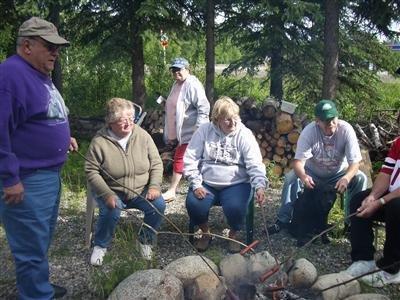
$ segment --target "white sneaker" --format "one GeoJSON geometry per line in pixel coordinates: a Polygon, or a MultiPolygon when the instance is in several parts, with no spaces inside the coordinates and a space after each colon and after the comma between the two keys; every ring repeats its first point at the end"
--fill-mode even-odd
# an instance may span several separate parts
{"type": "Polygon", "coordinates": [[[91,265],[96,266],[101,266],[103,262],[103,259],[107,251],[107,249],[99,246],[94,246],[92,254],[90,260],[91,265]]]}
{"type": "Polygon", "coordinates": [[[367,261],[363,260],[359,260],[352,263],[343,273],[345,273],[353,277],[357,277],[364,274],[372,271],[377,269],[377,267],[374,260],[367,261]]]}
{"type": "Polygon", "coordinates": [[[145,260],[147,260],[151,261],[153,256],[152,246],[151,245],[143,244],[139,242],[138,243],[140,252],[142,256],[145,260]]]}
{"type": "Polygon", "coordinates": [[[375,288],[380,287],[382,287],[389,284],[395,284],[400,283],[400,270],[399,272],[395,274],[391,274],[384,271],[379,271],[379,272],[371,274],[361,278],[362,281],[368,285],[375,288]]]}
{"type": "Polygon", "coordinates": [[[162,194],[162,196],[167,203],[173,201],[176,197],[175,191],[171,190],[167,190],[166,192],[162,194]]]}

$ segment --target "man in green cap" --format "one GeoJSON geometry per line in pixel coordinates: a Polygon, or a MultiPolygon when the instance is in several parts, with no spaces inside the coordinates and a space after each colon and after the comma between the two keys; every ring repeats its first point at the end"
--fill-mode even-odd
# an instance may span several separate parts
{"type": "Polygon", "coordinates": [[[315,106],[315,120],[306,126],[301,133],[297,145],[295,157],[293,163],[293,170],[286,174],[282,192],[281,201],[282,203],[277,216],[277,221],[267,229],[270,235],[278,232],[283,228],[288,228],[292,218],[294,202],[298,199],[299,194],[304,188],[313,189],[317,186],[332,186],[339,194],[348,191],[350,197],[359,192],[366,189],[367,181],[366,175],[359,170],[359,165],[362,159],[359,144],[354,130],[350,124],[342,120],[338,119],[339,115],[334,101],[323,99],[315,106]]]}
{"type": "Polygon", "coordinates": [[[17,39],[17,53],[0,64],[0,219],[5,229],[9,246],[15,262],[18,299],[51,299],[63,296],[67,292],[64,288],[53,285],[49,282],[48,250],[57,220],[61,186],[60,177],[60,170],[67,157],[68,150],[77,150],[78,146],[75,139],[71,138],[68,120],[68,111],[62,97],[52,82],[50,75],[62,47],[69,45],[68,41],[60,37],[55,26],[51,23],[36,17],[32,17],[20,26],[17,39]]]}

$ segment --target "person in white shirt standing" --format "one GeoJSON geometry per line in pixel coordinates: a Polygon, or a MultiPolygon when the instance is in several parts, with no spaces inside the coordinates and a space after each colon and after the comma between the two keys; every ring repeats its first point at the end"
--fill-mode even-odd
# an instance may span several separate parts
{"type": "Polygon", "coordinates": [[[175,80],[170,93],[166,101],[165,110],[166,111],[164,133],[164,138],[167,145],[176,147],[175,150],[173,166],[173,173],[169,189],[162,195],[167,203],[175,199],[177,187],[182,177],[183,169],[183,157],[187,146],[194,132],[201,124],[209,122],[210,105],[205,93],[204,87],[201,83],[195,76],[190,74],[188,61],[185,58],[179,57],[172,60],[170,70],[175,80]]]}

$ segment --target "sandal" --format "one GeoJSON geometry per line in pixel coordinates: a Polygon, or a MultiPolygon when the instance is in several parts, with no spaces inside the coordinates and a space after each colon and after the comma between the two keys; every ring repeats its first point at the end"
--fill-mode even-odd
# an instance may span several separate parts
{"type": "Polygon", "coordinates": [[[211,236],[207,234],[203,234],[201,238],[197,239],[194,243],[194,245],[199,252],[203,252],[207,250],[211,244],[212,238],[211,236]]]}
{"type": "Polygon", "coordinates": [[[165,203],[169,203],[175,200],[176,197],[175,192],[167,191],[166,192],[162,194],[162,196],[164,199],[165,203]]]}
{"type": "Polygon", "coordinates": [[[175,200],[175,197],[170,197],[172,198],[164,199],[165,203],[169,203],[175,200]]]}

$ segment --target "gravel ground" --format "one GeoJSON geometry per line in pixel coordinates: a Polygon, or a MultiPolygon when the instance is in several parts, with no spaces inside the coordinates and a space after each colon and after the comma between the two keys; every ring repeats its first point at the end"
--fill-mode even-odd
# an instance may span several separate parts
{"type": "MultiPolygon", "coordinates": [[[[78,202],[76,198],[73,205],[68,200],[62,200],[57,228],[50,252],[50,264],[51,282],[67,287],[68,292],[64,299],[100,299],[95,294],[90,283],[90,276],[92,269],[88,262],[91,251],[84,248],[85,199],[83,194],[78,202]]],[[[320,274],[337,272],[346,268],[349,263],[349,255],[350,247],[348,241],[344,238],[333,238],[328,246],[317,243],[297,252],[296,257],[304,257],[310,260],[317,268],[320,274]]],[[[159,236],[155,262],[157,267],[161,268],[177,258],[193,254],[193,250],[183,241],[181,236],[162,233],[159,236]]],[[[14,267],[5,237],[4,230],[0,226],[0,299],[16,299],[14,267]]],[[[185,192],[188,188],[183,187],[176,200],[167,205],[166,216],[183,231],[187,231],[188,219],[184,205],[185,192]]],[[[287,233],[283,232],[272,236],[273,252],[277,254],[278,259],[283,260],[295,249],[295,242],[287,233]]],[[[269,199],[265,207],[267,222],[272,223],[275,219],[275,214],[279,205],[280,189],[271,190],[266,193],[269,199]]],[[[227,226],[223,218],[221,208],[216,207],[211,210],[210,225],[213,233],[222,234],[227,226]]],[[[255,213],[255,227],[254,237],[262,241],[257,247],[257,251],[268,250],[264,234],[262,233],[263,223],[260,210],[257,206],[255,213]]],[[[212,244],[210,252],[227,255],[227,241],[220,239],[215,239],[212,244]]],[[[378,293],[392,295],[390,299],[400,299],[398,286],[378,290],[378,293]]],[[[162,232],[176,231],[165,221],[161,229],[162,232]]],[[[139,222],[128,214],[126,217],[134,222],[139,222]]],[[[65,199],[69,195],[64,195],[65,199]]]]}

